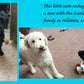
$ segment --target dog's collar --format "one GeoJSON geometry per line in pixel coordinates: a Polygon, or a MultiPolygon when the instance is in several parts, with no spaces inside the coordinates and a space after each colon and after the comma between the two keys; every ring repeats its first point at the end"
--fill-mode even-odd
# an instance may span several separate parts
{"type": "Polygon", "coordinates": [[[83,70],[84,73],[84,63],[80,63],[80,65],[83,70]]]}
{"type": "Polygon", "coordinates": [[[20,39],[24,39],[24,37],[19,37],[20,39]]]}

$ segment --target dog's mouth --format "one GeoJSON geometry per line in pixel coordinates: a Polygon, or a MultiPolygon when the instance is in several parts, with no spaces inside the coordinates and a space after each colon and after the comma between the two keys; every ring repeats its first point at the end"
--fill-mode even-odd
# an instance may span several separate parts
{"type": "Polygon", "coordinates": [[[41,50],[43,51],[47,50],[45,49],[41,50]]]}

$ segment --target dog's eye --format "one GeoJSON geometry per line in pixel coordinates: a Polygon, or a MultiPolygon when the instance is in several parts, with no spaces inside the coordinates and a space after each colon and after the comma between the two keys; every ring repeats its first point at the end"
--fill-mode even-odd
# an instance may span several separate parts
{"type": "Polygon", "coordinates": [[[41,40],[41,38],[38,39],[41,40]]]}
{"type": "Polygon", "coordinates": [[[35,40],[32,40],[32,43],[35,43],[35,40]]]}

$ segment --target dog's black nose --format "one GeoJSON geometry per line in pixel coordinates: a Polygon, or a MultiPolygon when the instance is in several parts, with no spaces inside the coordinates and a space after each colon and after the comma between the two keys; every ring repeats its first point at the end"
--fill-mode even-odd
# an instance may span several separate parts
{"type": "Polygon", "coordinates": [[[39,50],[43,50],[44,48],[45,47],[40,47],[39,50]]]}

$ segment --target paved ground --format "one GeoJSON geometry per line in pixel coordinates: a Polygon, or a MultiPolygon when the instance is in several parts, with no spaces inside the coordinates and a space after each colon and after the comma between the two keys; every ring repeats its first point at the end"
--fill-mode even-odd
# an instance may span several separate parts
{"type": "Polygon", "coordinates": [[[5,56],[0,57],[0,81],[9,80],[17,80],[17,48],[16,44],[11,41],[10,38],[10,31],[9,30],[5,30],[5,38],[10,40],[9,44],[5,45],[7,44],[3,43],[3,47],[2,48],[5,54],[3,55],[5,56]]]}
{"type": "MultiPolygon", "coordinates": [[[[74,72],[75,67],[76,63],[78,63],[82,62],[81,58],[78,55],[78,51],[80,50],[84,50],[84,28],[68,28],[70,29],[63,32],[59,32],[60,30],[60,28],[32,28],[31,27],[30,32],[35,31],[40,31],[44,33],[47,38],[51,33],[54,38],[55,36],[55,40],[51,41],[49,41],[49,47],[51,52],[56,66],[58,71],[64,75],[66,79],[67,78],[84,78],[84,74],[82,74],[80,75],[74,72]]],[[[37,73],[33,75],[31,75],[28,71],[28,67],[25,65],[20,65],[19,70],[20,68],[20,78],[46,78],[42,72],[36,67],[37,71],[37,73]]]]}

